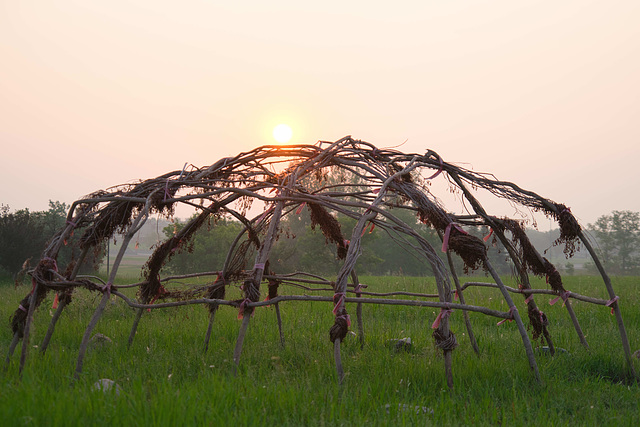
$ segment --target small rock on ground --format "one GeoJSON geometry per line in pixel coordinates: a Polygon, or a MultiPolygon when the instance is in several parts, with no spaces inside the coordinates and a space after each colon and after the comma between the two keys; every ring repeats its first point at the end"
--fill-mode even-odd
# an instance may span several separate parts
{"type": "Polygon", "coordinates": [[[395,339],[389,340],[389,344],[394,347],[396,351],[400,351],[402,350],[406,351],[410,351],[412,346],[412,342],[410,337],[404,337],[406,338],[399,339],[395,339]]]}
{"type": "MultiPolygon", "coordinates": [[[[429,414],[433,415],[434,413],[433,409],[428,407],[422,406],[411,406],[406,404],[398,403],[398,412],[415,411],[416,415],[425,414],[429,414]]],[[[386,403],[385,408],[387,414],[390,414],[391,405],[386,403]]]]}
{"type": "Polygon", "coordinates": [[[93,384],[93,390],[106,392],[114,392],[116,396],[120,396],[119,395],[122,389],[117,383],[110,379],[100,379],[93,384]]]}

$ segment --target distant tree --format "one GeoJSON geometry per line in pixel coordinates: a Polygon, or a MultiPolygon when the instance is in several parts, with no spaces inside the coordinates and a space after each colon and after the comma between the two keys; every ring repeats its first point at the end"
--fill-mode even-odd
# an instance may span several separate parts
{"type": "MultiPolygon", "coordinates": [[[[204,226],[196,232],[185,249],[172,255],[166,266],[169,271],[179,274],[194,272],[214,271],[221,270],[230,247],[237,235],[242,229],[242,225],[236,221],[221,218],[216,220],[212,219],[208,227],[204,226]]],[[[167,225],[163,230],[166,237],[170,237],[184,227],[186,222],[177,219],[174,224],[167,225]]]]}
{"type": "MultiPolygon", "coordinates": [[[[45,211],[37,211],[33,212],[28,209],[24,209],[11,213],[9,206],[0,205],[0,269],[13,276],[20,271],[27,260],[32,259],[31,267],[39,259],[50,240],[65,224],[66,216],[69,206],[57,201],[49,201],[49,209],[45,211]]],[[[61,250],[57,259],[59,267],[65,265],[72,259],[74,250],[74,241],[72,237],[61,250]]],[[[103,255],[99,250],[90,256],[82,270],[84,272],[92,270],[94,266],[99,265],[103,255]]]]}
{"type": "Polygon", "coordinates": [[[640,213],[629,211],[614,211],[610,214],[599,217],[595,223],[587,226],[598,242],[598,251],[605,268],[614,273],[619,274],[634,274],[639,271],[640,263],[640,213]]]}
{"type": "Polygon", "coordinates": [[[573,264],[574,263],[568,262],[565,265],[565,271],[568,275],[572,275],[571,276],[575,274],[575,268],[573,264]]]}
{"type": "Polygon", "coordinates": [[[23,263],[29,258],[38,257],[43,249],[47,240],[45,233],[45,223],[41,220],[42,216],[25,209],[11,213],[9,206],[1,205],[0,210],[0,267],[8,273],[14,275],[21,270],[23,263]]]}

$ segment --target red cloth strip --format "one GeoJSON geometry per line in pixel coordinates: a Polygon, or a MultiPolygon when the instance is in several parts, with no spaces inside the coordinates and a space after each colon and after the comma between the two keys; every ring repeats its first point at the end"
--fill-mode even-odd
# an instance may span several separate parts
{"type": "Polygon", "coordinates": [[[439,175],[443,170],[443,162],[441,157],[439,157],[439,161],[440,165],[438,169],[434,174],[427,178],[426,179],[428,180],[433,179],[439,175]]]}
{"type": "Polygon", "coordinates": [[[447,225],[447,226],[445,230],[445,234],[443,239],[442,252],[447,252],[448,248],[451,231],[452,227],[454,227],[460,232],[463,234],[469,234],[457,224],[456,224],[452,222],[447,225]]]}
{"type": "Polygon", "coordinates": [[[501,325],[507,321],[511,322],[512,320],[513,322],[514,314],[516,311],[517,313],[517,308],[514,306],[512,306],[509,311],[510,317],[508,318],[506,318],[498,322],[497,325],[501,325]]]}
{"type": "Polygon", "coordinates": [[[333,297],[334,307],[332,311],[333,314],[336,315],[339,309],[339,308],[342,304],[345,297],[346,296],[344,292],[338,292],[340,293],[335,293],[333,297]],[[336,297],[338,297],[338,299],[336,302],[336,297]]]}
{"type": "Polygon", "coordinates": [[[614,309],[613,304],[617,302],[619,300],[619,296],[615,296],[615,297],[609,300],[604,306],[611,307],[611,313],[613,316],[614,312],[614,309]]]}
{"type": "Polygon", "coordinates": [[[449,317],[453,311],[454,310],[450,309],[441,308],[440,312],[431,326],[432,330],[438,328],[442,320],[443,319],[449,317]]]}
{"type": "Polygon", "coordinates": [[[563,292],[557,297],[552,300],[550,300],[548,304],[553,305],[561,298],[563,299],[563,306],[567,301],[571,293],[569,292],[571,291],[567,291],[563,292]]]}
{"type": "Polygon", "coordinates": [[[247,298],[245,298],[240,305],[239,310],[238,317],[236,318],[241,319],[243,319],[244,315],[244,311],[246,310],[247,306],[247,304],[251,303],[251,300],[247,298]]]}

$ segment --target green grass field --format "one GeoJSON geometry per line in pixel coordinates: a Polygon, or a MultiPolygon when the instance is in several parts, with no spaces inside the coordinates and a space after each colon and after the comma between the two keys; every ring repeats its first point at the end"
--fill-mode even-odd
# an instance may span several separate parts
{"type": "MultiPolygon", "coordinates": [[[[436,317],[436,309],[364,305],[365,346],[362,350],[356,337],[349,335],[341,347],[346,377],[343,387],[338,387],[328,331],[333,322],[330,303],[294,302],[281,304],[286,344],[281,348],[274,309],[259,307],[249,326],[238,374],[234,376],[232,354],[240,324],[235,308],[223,307],[217,313],[208,353],[202,351],[208,316],[204,306],[193,306],[145,312],[132,348],[127,349],[127,338],[135,313],[120,300],[110,303],[94,333],[106,334],[114,343],[88,352],[80,380],[71,384],[81,337],[100,297],[79,289],[71,306],[64,312],[46,355],[38,349],[50,321],[52,296],[37,311],[28,360],[21,379],[18,373],[19,348],[7,369],[1,372],[0,409],[3,425],[401,425],[639,425],[640,387],[628,376],[615,320],[607,308],[574,301],[573,305],[591,347],[589,352],[581,346],[566,311],[558,304],[549,307],[547,295],[535,299],[551,320],[550,330],[556,346],[567,351],[551,357],[542,350],[536,353],[543,384],[538,384],[531,373],[515,322],[496,326],[498,319],[471,312],[470,317],[482,354],[476,357],[466,336],[461,312],[454,312],[450,321],[460,344],[453,354],[454,390],[447,389],[441,353],[434,348],[430,325],[436,317]],[[120,394],[92,390],[92,385],[100,378],[111,378],[121,386],[120,394]],[[387,340],[411,336],[413,347],[409,352],[394,352],[387,340]]],[[[632,350],[640,349],[640,278],[614,278],[632,350]]],[[[15,289],[7,280],[0,287],[0,313],[5,325],[0,328],[0,349],[5,357],[12,336],[8,320],[28,288],[15,289]]],[[[376,291],[395,289],[434,293],[433,279],[363,277],[360,281],[376,291]]],[[[565,288],[580,293],[603,298],[607,295],[598,277],[567,277],[565,288]]],[[[506,310],[498,290],[472,288],[465,292],[466,302],[506,310]]],[[[522,297],[515,297],[521,313],[525,313],[522,297]]],[[[354,319],[356,306],[347,306],[354,319]]]]}

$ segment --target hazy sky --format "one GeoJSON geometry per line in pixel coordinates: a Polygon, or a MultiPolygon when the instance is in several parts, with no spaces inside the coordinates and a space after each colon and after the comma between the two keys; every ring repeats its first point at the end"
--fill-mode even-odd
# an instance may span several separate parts
{"type": "Polygon", "coordinates": [[[274,142],[270,131],[281,121],[293,127],[295,143],[337,139],[348,134],[386,148],[406,142],[400,150],[420,153],[431,147],[446,160],[495,175],[569,206],[584,225],[613,210],[640,210],[640,0],[576,1],[492,1],[434,0],[387,2],[357,1],[119,1],[0,1],[0,202],[13,209],[46,210],[49,199],[70,202],[98,189],[183,168],[184,162],[206,166],[222,157],[274,142]]]}

